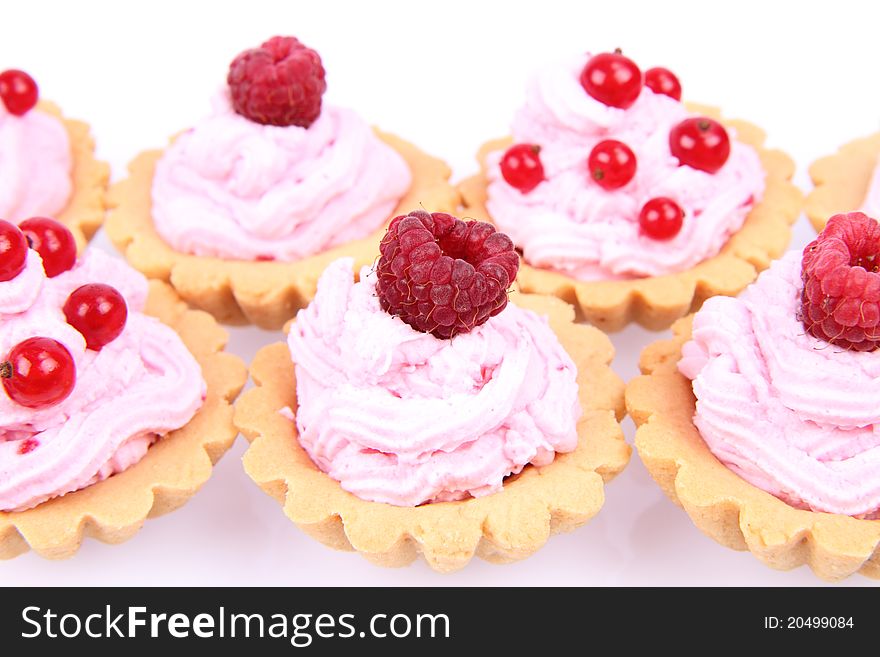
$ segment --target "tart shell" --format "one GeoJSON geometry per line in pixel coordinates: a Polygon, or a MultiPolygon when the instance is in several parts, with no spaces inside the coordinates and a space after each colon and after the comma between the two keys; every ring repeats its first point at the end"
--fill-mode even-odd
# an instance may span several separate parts
{"type": "MultiPolygon", "coordinates": [[[[111,186],[106,232],[111,240],[133,266],[148,277],[168,281],[180,296],[192,306],[209,312],[219,321],[226,324],[254,324],[265,329],[279,329],[312,299],[315,294],[320,273],[331,261],[344,256],[354,257],[356,268],[372,264],[378,254],[378,246],[387,224],[365,238],[349,242],[300,260],[289,262],[258,262],[189,255],[176,251],[161,238],[154,226],[151,211],[152,181],[156,164],[164,151],[154,150],[141,153],[129,164],[129,177],[111,186]]],[[[400,154],[409,165],[413,178],[412,184],[389,219],[420,207],[433,211],[454,212],[459,202],[457,191],[448,182],[451,172],[445,163],[424,153],[411,144],[395,136],[377,131],[377,135],[400,154]]]]}
{"type": "Polygon", "coordinates": [[[824,228],[829,218],[835,214],[857,210],[861,208],[865,200],[873,173],[880,157],[880,132],[871,136],[855,140],[844,145],[835,154],[819,159],[809,167],[809,173],[815,186],[807,196],[805,204],[805,211],[818,233],[824,228]]]}
{"type": "Polygon", "coordinates": [[[696,526],[720,544],[736,550],[749,550],[760,560],[773,568],[785,570],[806,564],[821,578],[834,581],[858,572],[873,578],[880,578],[880,521],[797,509],[747,482],[715,458],[694,424],[695,400],[690,381],[677,370],[682,345],[690,339],[693,316],[677,321],[673,328],[674,338],[649,345],[641,354],[640,365],[643,374],[628,384],[626,392],[627,409],[637,427],[635,442],[639,455],[652,476],[669,498],[684,508],[696,526]]]}
{"type": "Polygon", "coordinates": [[[286,343],[268,345],[257,354],[250,370],[257,387],[247,392],[236,405],[235,423],[251,444],[243,460],[247,474],[282,505],[286,515],[305,532],[331,548],[357,551],[374,564],[393,567],[408,565],[421,554],[432,568],[443,573],[464,567],[475,554],[495,564],[524,559],[543,545],[551,534],[574,529],[591,519],[604,504],[604,486],[627,465],[631,449],[625,442],[619,422],[623,414],[622,380],[608,367],[614,351],[608,338],[595,328],[573,324],[573,308],[553,297],[512,293],[512,302],[549,317],[550,324],[578,368],[579,399],[584,413],[578,424],[579,444],[572,453],[558,454],[552,463],[544,467],[527,466],[518,476],[510,478],[499,493],[467,500],[402,507],[360,499],[316,467],[298,441],[295,424],[277,412],[285,406],[296,409],[294,369],[286,343]]]}
{"type": "Polygon", "coordinates": [[[213,466],[233,444],[238,432],[232,423],[233,411],[231,403],[244,385],[247,375],[243,362],[237,357],[222,351],[227,339],[226,333],[207,313],[189,310],[168,285],[152,280],[144,313],[157,317],[176,331],[200,365],[207,385],[207,396],[203,405],[187,425],[170,433],[151,446],[142,460],[126,470],[85,488],[47,501],[25,511],[0,513],[0,558],[9,559],[32,549],[42,557],[59,559],[71,557],[78,549],[85,535],[108,543],[120,543],[132,537],[147,519],[165,514],[183,505],[210,477],[213,466]]]}
{"type": "MultiPolygon", "coordinates": [[[[579,317],[606,331],[617,331],[634,321],[651,330],[667,329],[675,320],[700,307],[705,299],[717,295],[735,295],[755,279],[758,274],[783,253],[790,240],[791,226],[797,218],[803,202],[802,194],[790,181],[794,171],[794,162],[784,152],[763,148],[765,133],[755,125],[739,120],[721,120],[719,109],[688,103],[690,111],[719,119],[727,126],[736,130],[738,140],[755,148],[767,175],[763,198],[749,213],[742,228],[729,239],[719,254],[702,262],[690,269],[675,274],[616,281],[581,281],[559,273],[533,267],[523,262],[517,279],[522,291],[556,296],[576,306],[579,317]]],[[[487,207],[487,155],[493,151],[504,149],[512,143],[511,138],[489,141],[481,147],[477,156],[481,169],[480,173],[459,183],[463,206],[460,211],[465,217],[491,221],[487,207]]]]}

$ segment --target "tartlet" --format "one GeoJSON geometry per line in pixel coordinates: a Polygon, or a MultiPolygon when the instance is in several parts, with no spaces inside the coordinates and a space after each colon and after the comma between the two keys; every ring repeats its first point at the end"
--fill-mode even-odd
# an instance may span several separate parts
{"type": "Polygon", "coordinates": [[[649,472],[672,500],[685,508],[695,525],[724,546],[750,551],[767,565],[783,570],[807,563],[820,577],[834,581],[856,572],[880,578],[880,481],[876,476],[877,444],[880,421],[876,382],[880,376],[880,255],[880,224],[860,211],[832,216],[819,236],[800,253],[792,251],[774,263],[740,297],[710,299],[699,312],[673,324],[674,338],[647,346],[640,359],[641,375],[628,384],[626,406],[636,425],[636,447],[649,472]]]}
{"type": "MultiPolygon", "coordinates": [[[[616,331],[632,321],[654,330],[667,328],[674,320],[699,307],[708,296],[736,294],[785,249],[790,237],[790,225],[796,220],[803,195],[790,182],[795,167],[791,159],[781,151],[764,148],[764,132],[752,124],[737,120],[721,120],[719,109],[685,103],[686,110],[707,125],[716,121],[736,131],[736,141],[755,149],[767,181],[760,201],[752,204],[745,221],[713,255],[684,260],[681,267],[636,275],[624,269],[612,276],[605,273],[601,263],[564,261],[551,257],[548,232],[541,235],[541,267],[530,266],[529,244],[522,244],[526,257],[517,280],[524,291],[558,296],[577,307],[579,317],[607,331],[616,331]],[[571,273],[588,265],[602,271],[599,275],[571,273]]],[[[576,72],[554,68],[532,83],[527,101],[513,127],[532,136],[518,138],[534,145],[535,157],[541,157],[548,143],[558,150],[553,156],[558,177],[557,195],[546,212],[575,213],[581,223],[586,213],[604,214],[616,192],[641,196],[636,168],[637,157],[629,150],[632,173],[618,182],[602,182],[612,174],[587,168],[598,147],[624,138],[608,127],[624,123],[619,109],[657,107],[657,117],[669,112],[669,98],[660,103],[652,99],[669,96],[677,102],[681,92],[676,77],[664,69],[656,69],[675,80],[676,91],[646,83],[640,95],[651,95],[640,107],[639,89],[628,101],[588,91],[587,70],[597,60],[618,58],[616,65],[630,65],[640,77],[639,69],[618,51],[588,58],[578,86],[576,72]],[[581,187],[599,185],[612,192],[600,198],[562,198],[572,195],[570,178],[561,179],[573,170],[576,149],[583,164],[581,187]],[[563,154],[560,150],[575,133],[578,140],[604,139],[591,149],[579,141],[563,154]],[[593,96],[589,108],[579,96],[593,96]]],[[[512,145],[512,137],[488,142],[477,153],[481,172],[459,184],[465,216],[493,222],[487,203],[492,176],[488,166],[497,167],[496,155],[512,145]]],[[[527,200],[517,210],[508,196],[498,199],[511,214],[500,229],[517,220],[514,214],[542,216],[527,200]]],[[[652,149],[647,167],[661,161],[656,150],[658,125],[645,141],[652,149]]],[[[703,169],[713,175],[724,164],[727,155],[703,169]]],[[[526,196],[540,184],[537,178],[519,190],[526,196]]],[[[639,122],[629,128],[634,136],[646,129],[639,122]]],[[[533,237],[540,230],[531,224],[523,230],[533,237]]],[[[511,186],[520,187],[503,171],[503,177],[511,186]]],[[[645,183],[668,191],[672,185],[645,183]]],[[[621,213],[621,218],[638,211],[638,206],[621,213]]],[[[700,221],[701,216],[685,217],[685,221],[700,221]]],[[[655,239],[672,240],[668,233],[655,239]]],[[[509,149],[502,160],[509,158],[514,148],[509,149]]],[[[637,141],[628,144],[637,151],[637,141]]],[[[667,192],[659,196],[675,196],[667,192]]]]}
{"type": "Polygon", "coordinates": [[[246,472],[261,488],[283,506],[285,514],[306,533],[333,549],[358,551],[371,562],[385,566],[405,566],[421,555],[433,569],[446,572],[464,567],[474,554],[492,563],[506,563],[525,558],[541,547],[552,534],[573,530],[590,520],[604,504],[604,485],[621,472],[629,460],[630,449],[623,438],[619,423],[623,413],[622,382],[609,366],[614,351],[608,338],[596,328],[575,324],[573,308],[556,298],[513,292],[510,302],[549,317],[550,324],[578,368],[579,399],[584,413],[578,425],[579,442],[575,451],[558,455],[550,465],[541,467],[528,466],[518,475],[509,479],[501,492],[479,498],[406,507],[367,501],[343,490],[337,482],[317,468],[297,439],[296,426],[277,411],[286,406],[296,411],[294,368],[286,344],[268,345],[257,354],[249,370],[257,387],[245,393],[236,405],[235,423],[251,444],[243,459],[246,472]]]}
{"type": "Polygon", "coordinates": [[[0,558],[10,559],[32,549],[42,557],[53,559],[68,558],[76,552],[86,535],[108,543],[120,543],[132,537],[148,518],[160,516],[181,507],[210,477],[213,466],[231,446],[237,434],[232,422],[232,402],[246,381],[246,371],[240,359],[222,351],[227,339],[226,332],[206,313],[190,310],[167,284],[151,280],[145,312],[173,328],[201,367],[202,375],[207,385],[207,394],[203,404],[188,424],[168,434],[151,446],[141,460],[124,471],[74,492],[56,497],[25,510],[0,513],[0,558]]]}
{"type": "Polygon", "coordinates": [[[872,578],[880,578],[880,521],[859,519],[838,514],[820,513],[795,508],[750,484],[722,464],[711,452],[693,423],[695,400],[690,381],[676,369],[682,345],[691,338],[692,315],[673,324],[673,339],[650,344],[641,354],[640,367],[643,374],[628,384],[626,395],[627,411],[638,426],[635,443],[639,456],[654,479],[670,499],[683,508],[697,527],[720,544],[736,550],[749,550],[760,560],[773,568],[785,570],[807,564],[822,579],[838,580],[857,572],[872,578]]]}
{"type": "Polygon", "coordinates": [[[809,166],[809,173],[815,186],[806,197],[805,212],[816,230],[821,232],[830,216],[838,212],[846,212],[862,208],[880,157],[880,132],[870,136],[854,140],[840,147],[837,153],[821,158],[809,166]]]}
{"type": "Polygon", "coordinates": [[[169,282],[186,302],[229,324],[251,324],[277,330],[313,297],[318,273],[338,256],[353,256],[359,265],[371,263],[377,254],[375,247],[388,220],[405,209],[419,205],[434,210],[454,211],[459,195],[448,182],[451,172],[446,165],[398,137],[371,129],[351,110],[322,105],[321,97],[326,87],[320,56],[292,37],[274,37],[257,48],[242,52],[231,64],[226,87],[217,98],[212,116],[174,139],[167,149],[142,152],[129,165],[129,177],[111,187],[106,233],[133,266],[149,277],[169,282]]]}

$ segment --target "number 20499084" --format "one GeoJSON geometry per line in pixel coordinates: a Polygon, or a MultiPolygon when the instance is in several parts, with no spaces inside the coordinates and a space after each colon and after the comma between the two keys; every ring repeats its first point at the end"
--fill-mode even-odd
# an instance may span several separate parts
{"type": "Polygon", "coordinates": [[[845,617],[809,616],[805,617],[795,616],[782,617],[770,616],[764,616],[764,629],[854,629],[854,622],[852,617],[845,617]]]}

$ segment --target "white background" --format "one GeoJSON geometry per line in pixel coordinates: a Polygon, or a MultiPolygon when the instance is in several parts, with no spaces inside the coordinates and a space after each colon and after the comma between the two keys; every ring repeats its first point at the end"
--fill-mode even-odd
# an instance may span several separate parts
{"type": "MultiPolygon", "coordinates": [[[[354,107],[369,121],[402,136],[450,162],[456,180],[475,171],[474,152],[483,140],[505,134],[514,110],[522,100],[527,75],[540,64],[581,51],[623,48],[643,69],[663,64],[678,73],[687,99],[723,106],[727,115],[750,119],[767,129],[770,144],[790,152],[798,164],[797,182],[808,190],[807,165],[846,141],[880,129],[877,34],[880,4],[873,2],[661,2],[480,2],[475,0],[435,2],[266,2],[30,2],[3,3],[0,68],[23,67],[37,79],[43,96],[60,103],[68,115],[91,122],[99,156],[112,164],[115,180],[124,174],[126,162],[139,150],[157,147],[204,115],[235,54],[276,34],[293,34],[320,52],[329,75],[326,102],[354,107]]],[[[496,567],[476,559],[458,574],[438,575],[421,562],[397,571],[373,566],[356,554],[333,552],[301,533],[243,472],[240,461],[246,442],[240,438],[203,490],[182,510],[149,522],[134,539],[118,547],[87,541],[73,560],[50,563],[30,554],[0,564],[1,584],[213,585],[637,585],[813,585],[821,582],[805,567],[785,573],[771,570],[749,555],[720,547],[693,527],[686,514],[663,496],[634,454],[629,467],[607,487],[607,502],[597,518],[574,533],[553,537],[539,553],[520,563],[496,567]]],[[[613,336],[618,353],[614,368],[626,381],[637,374],[636,356],[645,343],[666,336],[632,328],[613,336]]],[[[235,328],[228,348],[248,361],[259,347],[280,338],[281,334],[235,328]]],[[[814,235],[803,217],[795,228],[792,248],[802,248],[814,235]]],[[[855,575],[843,585],[868,585],[871,581],[855,575]]],[[[94,243],[112,251],[103,234],[94,243]]],[[[628,419],[624,426],[631,443],[633,428],[628,419]]]]}

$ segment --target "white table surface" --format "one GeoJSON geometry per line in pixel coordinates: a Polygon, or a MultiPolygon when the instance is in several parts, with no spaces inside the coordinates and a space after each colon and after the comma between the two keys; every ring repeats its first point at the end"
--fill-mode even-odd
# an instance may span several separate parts
{"type": "MultiPolygon", "coordinates": [[[[505,134],[514,110],[522,102],[527,75],[540,64],[583,50],[599,51],[621,47],[644,69],[664,64],[680,75],[686,99],[723,106],[727,115],[750,119],[767,129],[770,145],[787,150],[798,163],[797,183],[808,190],[807,164],[849,140],[880,128],[880,86],[876,82],[876,34],[880,5],[870,2],[625,2],[488,2],[448,0],[444,2],[174,2],[154,0],[142,3],[16,1],[3,6],[0,68],[21,67],[36,77],[43,95],[60,103],[67,114],[91,122],[99,156],[111,163],[115,180],[124,174],[127,161],[141,149],[163,146],[168,136],[192,124],[208,111],[210,96],[224,83],[227,65],[238,52],[276,34],[293,34],[320,52],[329,75],[326,102],[355,107],[371,122],[407,138],[451,163],[456,180],[475,171],[474,152],[484,139],[505,134]]],[[[421,562],[405,569],[382,569],[354,554],[331,551],[300,532],[243,472],[240,460],[246,444],[241,437],[200,493],[182,509],[150,522],[129,542],[113,547],[89,540],[72,560],[51,563],[30,553],[0,565],[0,585],[812,585],[821,583],[808,569],[774,572],[749,555],[720,547],[693,526],[685,513],[665,498],[634,454],[629,467],[606,488],[607,501],[599,515],[579,531],[554,537],[536,555],[516,564],[495,566],[476,559],[458,574],[438,575],[421,562]]],[[[637,374],[637,354],[646,343],[667,336],[632,327],[612,337],[618,353],[613,367],[626,381],[637,374]]],[[[278,340],[281,334],[239,327],[231,331],[229,350],[249,361],[260,346],[278,340]]],[[[803,216],[796,226],[791,248],[801,248],[814,236],[803,216]]],[[[856,575],[840,585],[870,585],[872,581],[856,575]]],[[[93,244],[113,251],[102,233],[93,244]]],[[[631,443],[634,425],[627,419],[623,427],[631,443]]]]}

